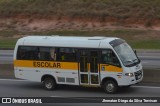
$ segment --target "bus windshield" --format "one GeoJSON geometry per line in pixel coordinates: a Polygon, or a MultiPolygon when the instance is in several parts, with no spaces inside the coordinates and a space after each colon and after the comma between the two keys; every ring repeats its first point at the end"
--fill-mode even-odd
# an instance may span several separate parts
{"type": "Polygon", "coordinates": [[[136,55],[133,51],[131,47],[124,41],[120,39],[116,39],[116,40],[110,42],[110,43],[120,58],[122,62],[124,65],[124,66],[129,67],[139,64],[140,61],[136,55]]]}

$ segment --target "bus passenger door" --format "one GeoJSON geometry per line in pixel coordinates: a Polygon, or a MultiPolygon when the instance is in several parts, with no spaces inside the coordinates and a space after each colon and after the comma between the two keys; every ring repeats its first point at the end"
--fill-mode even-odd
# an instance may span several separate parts
{"type": "Polygon", "coordinates": [[[79,75],[80,85],[89,85],[89,66],[88,62],[89,58],[88,55],[88,51],[86,50],[80,50],[79,55],[79,75]]]}
{"type": "Polygon", "coordinates": [[[90,51],[90,56],[88,57],[90,57],[89,61],[90,65],[90,70],[89,68],[90,74],[89,72],[90,76],[90,85],[100,85],[100,80],[99,67],[99,52],[97,51],[90,51]]]}
{"type": "Polygon", "coordinates": [[[80,50],[79,59],[79,75],[80,85],[100,85],[99,76],[99,66],[98,62],[99,60],[98,51],[86,50],[80,50]]]}

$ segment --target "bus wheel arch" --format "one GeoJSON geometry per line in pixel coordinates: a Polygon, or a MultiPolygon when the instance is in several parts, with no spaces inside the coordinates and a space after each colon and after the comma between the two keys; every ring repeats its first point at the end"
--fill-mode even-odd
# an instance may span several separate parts
{"type": "Polygon", "coordinates": [[[43,75],[41,79],[41,81],[43,84],[45,88],[45,89],[49,90],[53,90],[56,89],[57,85],[55,78],[51,75],[43,75]]]}
{"type": "Polygon", "coordinates": [[[118,89],[118,84],[116,80],[114,78],[110,77],[107,77],[103,79],[101,85],[101,86],[104,90],[106,93],[111,94],[116,93],[118,89]]]}

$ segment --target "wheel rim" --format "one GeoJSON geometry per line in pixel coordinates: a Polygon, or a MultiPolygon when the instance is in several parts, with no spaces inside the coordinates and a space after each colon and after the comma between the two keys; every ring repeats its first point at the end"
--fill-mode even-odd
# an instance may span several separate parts
{"type": "Polygon", "coordinates": [[[114,90],[114,85],[112,83],[108,83],[110,84],[107,84],[106,89],[108,92],[113,92],[114,90]]]}
{"type": "Polygon", "coordinates": [[[47,89],[51,89],[53,85],[52,82],[49,81],[45,83],[45,85],[47,89]]]}

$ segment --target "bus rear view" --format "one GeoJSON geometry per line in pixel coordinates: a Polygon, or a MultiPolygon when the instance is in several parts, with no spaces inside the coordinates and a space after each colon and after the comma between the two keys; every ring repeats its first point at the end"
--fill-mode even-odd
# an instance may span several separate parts
{"type": "Polygon", "coordinates": [[[52,90],[56,89],[57,85],[61,84],[83,86],[99,87],[103,88],[106,93],[116,93],[119,87],[125,86],[128,87],[131,85],[138,83],[143,80],[143,71],[141,63],[139,59],[135,53],[132,49],[124,40],[114,37],[79,37],[67,36],[69,37],[63,36],[29,36],[21,38],[17,41],[14,52],[14,67],[15,77],[18,78],[38,82],[42,82],[44,86],[47,90],[52,90]]]}

